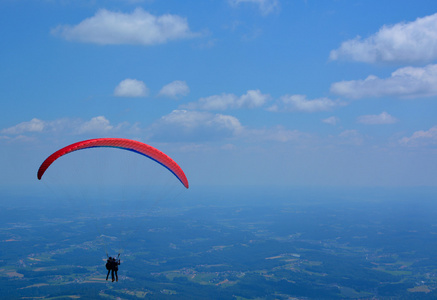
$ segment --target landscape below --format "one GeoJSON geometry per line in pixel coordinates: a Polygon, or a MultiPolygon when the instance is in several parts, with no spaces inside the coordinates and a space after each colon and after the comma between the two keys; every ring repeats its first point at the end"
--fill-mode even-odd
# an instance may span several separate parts
{"type": "Polygon", "coordinates": [[[261,189],[205,189],[190,193],[182,198],[165,199],[154,203],[125,200],[87,203],[66,201],[38,196],[18,196],[4,192],[0,206],[0,287],[3,299],[140,299],[144,298],[173,299],[368,299],[374,297],[381,299],[437,299],[437,204],[435,200],[436,191],[432,189],[320,189],[316,190],[267,188],[261,189]],[[120,253],[121,262],[118,282],[106,281],[106,254],[113,255],[120,253]]]}

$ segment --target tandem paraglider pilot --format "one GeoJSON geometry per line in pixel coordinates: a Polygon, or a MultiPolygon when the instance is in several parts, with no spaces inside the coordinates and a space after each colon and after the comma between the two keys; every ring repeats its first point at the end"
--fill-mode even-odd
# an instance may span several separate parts
{"type": "MultiPolygon", "coordinates": [[[[56,151],[46,158],[40,166],[37,173],[37,178],[41,180],[46,171],[56,160],[65,155],[82,149],[92,149],[104,147],[122,149],[134,152],[149,158],[155,161],[165,167],[175,175],[185,188],[189,188],[188,180],[183,170],[174,160],[164,153],[157,149],[151,146],[138,141],[120,138],[97,138],[95,139],[84,140],[69,145],[56,151]]],[[[114,272],[115,274],[115,280],[118,281],[118,267],[120,264],[119,253],[117,258],[113,257],[108,257],[106,265],[108,272],[106,279],[108,281],[109,274],[112,270],[112,281],[114,281],[114,272]]]]}
{"type": "Polygon", "coordinates": [[[108,271],[106,279],[107,281],[110,273],[111,272],[112,277],[112,282],[114,282],[114,272],[115,274],[115,279],[118,283],[118,273],[117,275],[118,269],[118,265],[122,264],[120,263],[119,254],[117,259],[114,257],[110,257],[107,259],[106,268],[108,271]]]}

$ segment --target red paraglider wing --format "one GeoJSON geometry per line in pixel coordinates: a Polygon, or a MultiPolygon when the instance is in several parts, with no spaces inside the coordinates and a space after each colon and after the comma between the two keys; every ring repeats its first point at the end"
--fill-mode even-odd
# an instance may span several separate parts
{"type": "Polygon", "coordinates": [[[96,147],[111,147],[123,149],[139,153],[152,159],[161,164],[173,173],[187,189],[189,186],[188,181],[181,167],[171,158],[159,150],[153,147],[138,141],[128,139],[116,138],[99,138],[97,139],[93,139],[77,142],[63,148],[55,152],[46,159],[41,165],[37,174],[38,179],[41,179],[44,173],[51,164],[60,157],[71,152],[78,150],[96,147]]]}

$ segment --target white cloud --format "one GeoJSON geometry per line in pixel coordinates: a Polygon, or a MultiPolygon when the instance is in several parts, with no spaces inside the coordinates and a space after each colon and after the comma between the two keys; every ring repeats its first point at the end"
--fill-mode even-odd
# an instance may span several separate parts
{"type": "Polygon", "coordinates": [[[325,124],[335,125],[340,121],[338,117],[332,116],[328,118],[322,120],[322,122],[327,123],[325,124]]]}
{"type": "Polygon", "coordinates": [[[93,43],[104,45],[113,44],[129,44],[150,45],[161,44],[173,40],[191,38],[197,35],[191,32],[186,19],[176,15],[172,15],[168,14],[160,16],[155,16],[147,12],[140,8],[137,8],[130,14],[118,12],[112,12],[105,9],[99,10],[94,16],[84,20],[75,26],[65,25],[61,25],[51,30],[53,35],[62,37],[70,41],[93,43]]]}
{"type": "Polygon", "coordinates": [[[426,97],[437,95],[437,64],[429,65],[422,68],[416,67],[409,67],[401,68],[392,73],[390,77],[385,79],[382,79],[372,75],[363,80],[356,80],[336,82],[331,85],[331,92],[346,97],[350,98],[379,97],[390,96],[407,98],[426,97]]]}
{"type": "Polygon", "coordinates": [[[181,81],[177,80],[166,85],[160,90],[159,95],[162,96],[173,98],[177,98],[180,96],[185,96],[189,94],[190,90],[188,86],[185,81],[181,81]]]}
{"type": "Polygon", "coordinates": [[[399,63],[428,62],[437,59],[437,14],[433,14],[408,23],[399,23],[392,26],[384,26],[376,33],[365,39],[357,38],[343,42],[338,49],[331,51],[330,56],[332,60],[344,59],[370,63],[381,62],[395,62],[399,63]]]}
{"type": "Polygon", "coordinates": [[[103,116],[96,116],[98,117],[94,117],[89,121],[83,122],[77,129],[77,133],[80,134],[92,132],[106,132],[111,130],[114,128],[111,124],[110,126],[110,121],[103,116]]]}
{"type": "Polygon", "coordinates": [[[388,124],[392,124],[397,122],[398,120],[397,119],[386,112],[382,112],[381,114],[377,115],[366,115],[358,117],[357,121],[360,123],[369,125],[388,124]]]}
{"type": "Polygon", "coordinates": [[[222,139],[232,137],[240,133],[243,129],[243,128],[238,119],[232,116],[219,114],[213,114],[206,112],[179,110],[175,110],[162,118],[151,126],[151,138],[156,140],[187,141],[200,141],[222,139]]]}
{"type": "Polygon", "coordinates": [[[25,133],[34,132],[42,132],[45,128],[47,124],[43,121],[39,119],[35,118],[34,117],[31,121],[23,122],[20,123],[16,125],[2,130],[1,133],[11,135],[17,135],[25,133]]]}
{"type": "MultiPolygon", "coordinates": [[[[272,128],[256,129],[249,129],[243,126],[237,118],[233,116],[200,111],[175,110],[163,117],[149,128],[150,132],[150,139],[158,141],[187,142],[217,142],[230,141],[261,142],[276,142],[283,143],[294,142],[301,143],[309,140],[310,135],[296,130],[290,130],[282,126],[277,126],[272,128]]],[[[222,147],[225,149],[234,149],[236,145],[227,143],[222,147]]]]}
{"type": "Polygon", "coordinates": [[[242,127],[240,123],[237,118],[228,115],[216,114],[212,114],[204,112],[191,111],[181,110],[175,110],[167,116],[162,117],[162,121],[167,124],[171,124],[175,125],[180,126],[186,129],[191,129],[200,127],[205,126],[217,126],[221,128],[225,128],[233,132],[237,132],[241,130],[242,127]]]}
{"type": "Polygon", "coordinates": [[[437,125],[433,127],[426,131],[415,131],[411,137],[405,137],[399,140],[400,143],[404,145],[418,146],[421,145],[437,144],[437,125]]]}
{"type": "Polygon", "coordinates": [[[38,134],[41,136],[48,133],[51,135],[74,135],[90,133],[104,133],[112,131],[118,131],[122,129],[129,131],[135,130],[135,125],[132,127],[125,123],[121,123],[116,126],[111,125],[109,120],[102,116],[98,116],[90,119],[91,120],[86,121],[79,119],[75,119],[63,118],[50,121],[45,121],[35,118],[30,121],[20,123],[14,126],[1,130],[0,132],[5,135],[4,138],[8,138],[11,136],[28,136],[38,134]]]}
{"type": "Polygon", "coordinates": [[[39,134],[48,132],[52,133],[58,133],[65,132],[73,128],[78,126],[83,121],[77,120],[72,120],[67,118],[63,118],[51,121],[46,121],[35,118],[30,121],[22,122],[14,126],[1,130],[0,132],[4,134],[11,135],[39,134]]]}
{"type": "Polygon", "coordinates": [[[234,106],[238,98],[236,95],[232,94],[223,94],[219,95],[215,95],[204,98],[200,98],[198,102],[192,102],[186,105],[186,108],[192,109],[211,110],[224,110],[229,109],[229,108],[234,106]]]}
{"type": "Polygon", "coordinates": [[[236,102],[237,109],[238,108],[242,107],[247,108],[253,108],[260,107],[266,103],[270,98],[270,96],[266,94],[262,94],[259,90],[248,90],[246,94],[242,95],[236,102]]]}
{"type": "Polygon", "coordinates": [[[306,99],[306,95],[286,95],[281,97],[280,101],[268,109],[270,111],[301,111],[308,112],[325,111],[330,110],[338,106],[346,105],[342,102],[338,101],[334,101],[328,98],[319,98],[311,100],[306,99]]]}
{"type": "Polygon", "coordinates": [[[144,82],[134,79],[125,79],[118,84],[114,91],[114,96],[121,97],[146,97],[148,94],[148,89],[144,82]]]}
{"type": "Polygon", "coordinates": [[[233,94],[227,94],[215,95],[200,99],[196,102],[189,103],[183,107],[186,108],[191,109],[210,110],[222,110],[244,108],[251,108],[249,109],[260,107],[266,103],[270,98],[270,96],[266,94],[262,94],[259,90],[248,90],[247,93],[239,97],[233,94]]]}
{"type": "Polygon", "coordinates": [[[243,3],[246,3],[258,5],[258,7],[260,11],[263,15],[266,15],[271,13],[276,12],[279,10],[279,0],[229,0],[229,3],[233,6],[237,6],[243,3]]]}

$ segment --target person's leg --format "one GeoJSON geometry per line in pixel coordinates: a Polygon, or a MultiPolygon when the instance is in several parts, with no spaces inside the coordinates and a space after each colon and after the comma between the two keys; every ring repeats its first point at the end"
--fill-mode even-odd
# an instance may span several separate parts
{"type": "Polygon", "coordinates": [[[115,272],[116,280],[118,283],[118,277],[117,270],[115,272]]]}
{"type": "Polygon", "coordinates": [[[114,282],[114,271],[112,268],[112,274],[111,272],[112,278],[112,282],[114,282]]]}
{"type": "Polygon", "coordinates": [[[106,279],[107,281],[110,273],[110,270],[109,269],[106,277],[106,279]]]}

